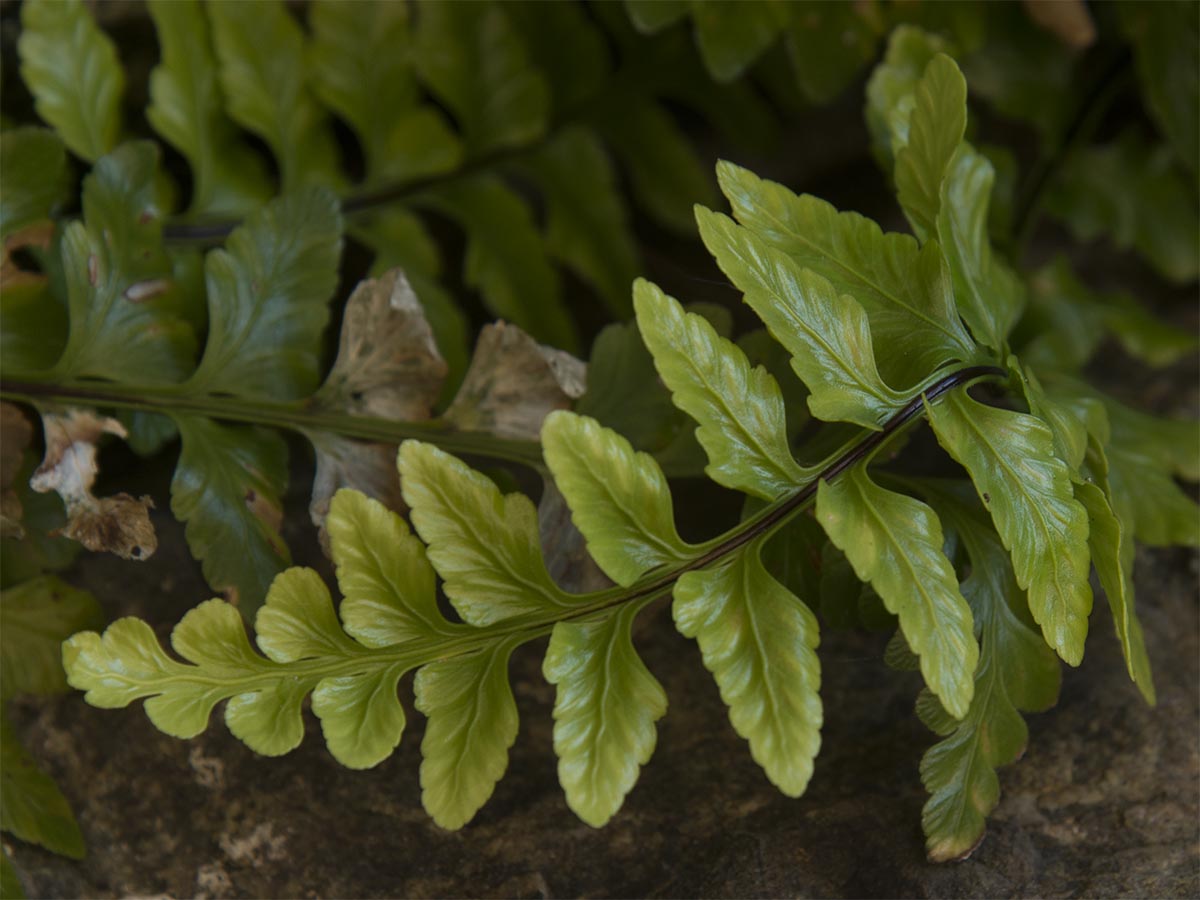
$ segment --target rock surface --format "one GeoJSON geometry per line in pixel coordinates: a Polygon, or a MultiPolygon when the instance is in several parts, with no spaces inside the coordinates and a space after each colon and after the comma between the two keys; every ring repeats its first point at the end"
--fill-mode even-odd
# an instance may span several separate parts
{"type": "MultiPolygon", "coordinates": [[[[827,721],[815,775],[806,797],[789,801],[768,783],[735,733],[695,647],[675,633],[664,608],[648,614],[637,643],[673,704],[660,724],[658,748],[620,814],[602,831],[581,824],[567,808],[557,783],[551,739],[552,690],[541,677],[539,647],[519,651],[511,670],[523,721],[506,776],[475,821],[458,834],[440,831],[421,810],[418,772],[422,718],[414,713],[398,753],[373,771],[354,772],[338,767],[324,748],[314,719],[302,748],[282,760],[258,757],[229,735],[219,720],[191,743],[157,733],[140,708],[108,712],[87,707],[78,696],[16,705],[15,713],[26,743],[73,802],[91,851],[85,861],[74,863],[9,840],[29,896],[49,897],[812,896],[882,897],[1200,896],[1200,653],[1195,554],[1163,550],[1138,557],[1138,602],[1159,690],[1159,707],[1148,709],[1127,678],[1105,605],[1098,604],[1086,658],[1079,670],[1067,670],[1058,708],[1030,718],[1030,745],[1024,760],[1001,771],[1002,797],[983,845],[965,863],[937,866],[924,862],[918,759],[932,739],[910,712],[918,677],[890,671],[879,661],[885,636],[830,632],[821,647],[827,721]]],[[[152,561],[136,566],[101,557],[86,558],[71,575],[112,604],[112,613],[147,615],[164,635],[187,607],[208,595],[171,522],[160,515],[161,550],[152,561]]]]}

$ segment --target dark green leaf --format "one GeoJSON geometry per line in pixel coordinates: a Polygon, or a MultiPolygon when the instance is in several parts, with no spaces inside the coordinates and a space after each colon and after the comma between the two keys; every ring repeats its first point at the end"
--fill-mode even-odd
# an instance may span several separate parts
{"type": "Polygon", "coordinates": [[[821,0],[794,0],[786,5],[791,21],[785,32],[787,49],[795,79],[807,101],[823,105],[836,99],[854,80],[875,55],[883,25],[871,4],[831,3],[821,0]]]}
{"type": "Polygon", "coordinates": [[[90,593],[76,589],[54,576],[41,576],[4,590],[0,595],[0,692],[4,698],[21,693],[44,694],[62,693],[68,690],[61,659],[61,643],[77,631],[97,627],[104,621],[99,605],[90,593]]]}
{"type": "Polygon", "coordinates": [[[546,128],[551,96],[544,77],[533,67],[517,32],[509,22],[501,4],[474,6],[458,3],[425,2],[420,5],[417,37],[416,62],[424,83],[452,110],[462,127],[471,157],[530,143],[541,136],[546,128]]]}
{"type": "Polygon", "coordinates": [[[467,233],[468,247],[464,263],[464,275],[467,283],[480,290],[485,304],[491,313],[519,326],[541,342],[570,351],[575,348],[578,342],[573,324],[561,299],[559,278],[547,259],[545,249],[527,206],[510,188],[491,176],[478,176],[442,185],[422,195],[421,202],[455,218],[467,233]]]}
{"type": "Polygon", "coordinates": [[[326,116],[307,90],[304,33],[280,0],[261,0],[255,3],[213,3],[206,5],[218,60],[220,81],[229,115],[240,125],[264,139],[280,165],[283,190],[290,191],[310,183],[336,185],[342,180],[337,170],[337,148],[326,116]]]}
{"type": "Polygon", "coordinates": [[[256,212],[229,236],[225,250],[212,251],[206,259],[206,279],[210,306],[209,331],[204,355],[189,383],[189,389],[276,400],[297,399],[310,395],[319,383],[320,337],[328,319],[328,305],[337,284],[341,239],[341,218],[336,197],[326,188],[308,188],[276,200],[256,212]]]}
{"type": "Polygon", "coordinates": [[[1151,4],[1124,2],[1118,6],[1122,26],[1133,44],[1139,77],[1151,112],[1174,147],[1178,159],[1196,178],[1200,164],[1200,8],[1187,0],[1173,0],[1151,4]]]}
{"type": "Polygon", "coordinates": [[[121,129],[120,114],[121,95],[124,89],[124,72],[119,62],[114,44],[96,25],[86,5],[80,0],[32,0],[21,5],[21,33],[18,42],[22,78],[33,94],[38,115],[54,128],[72,152],[92,163],[113,149],[121,129]]]}
{"type": "Polygon", "coordinates": [[[0,169],[4,172],[5,188],[0,199],[0,241],[19,231],[49,218],[53,210],[65,197],[68,190],[66,153],[61,138],[51,130],[34,127],[23,127],[4,131],[0,138],[0,169]]]}
{"type": "Polygon", "coordinates": [[[55,368],[60,377],[93,376],[144,384],[179,381],[191,370],[195,351],[195,338],[190,326],[181,315],[182,297],[173,282],[170,261],[162,248],[162,212],[156,200],[155,181],[158,157],[156,147],[148,142],[127,143],[98,162],[83,184],[84,221],[68,225],[61,245],[70,312],[70,331],[67,345],[55,368]]]}
{"type": "Polygon", "coordinates": [[[145,115],[156,131],[187,157],[193,177],[191,213],[242,213],[266,200],[272,193],[265,168],[258,156],[240,142],[232,123],[225,117],[215,58],[210,42],[208,21],[197,0],[154,0],[147,6],[155,24],[160,50],[160,63],[150,74],[150,103],[145,115]]]}
{"type": "Polygon", "coordinates": [[[729,82],[739,77],[777,37],[785,22],[787,15],[786,7],[768,0],[742,0],[738,3],[727,0],[693,0],[692,15],[698,48],[708,70],[718,82],[729,82]]]}
{"type": "Polygon", "coordinates": [[[1130,132],[1112,144],[1082,149],[1062,168],[1046,194],[1046,210],[1065,221],[1077,239],[1088,242],[1104,235],[1119,249],[1135,248],[1161,275],[1180,284],[1194,281],[1200,273],[1200,210],[1197,206],[1195,190],[1176,166],[1168,148],[1147,146],[1130,132]]]}
{"type": "Polygon", "coordinates": [[[176,518],[186,523],[186,537],[194,557],[201,561],[206,581],[249,617],[261,604],[273,577],[290,562],[290,554],[279,533],[282,516],[282,495],[287,481],[286,445],[277,433],[252,427],[223,425],[202,417],[174,416],[182,437],[182,450],[171,485],[171,509],[176,518]]]}
{"type": "Polygon", "coordinates": [[[561,133],[531,158],[528,168],[543,194],[546,205],[546,243],[548,251],[572,268],[595,287],[613,315],[621,319],[628,318],[632,311],[630,299],[632,283],[638,271],[638,260],[628,217],[618,189],[611,163],[603,148],[590,132],[581,128],[574,128],[561,133]]]}
{"type": "Polygon", "coordinates": [[[711,178],[680,129],[663,109],[640,94],[631,92],[605,94],[594,108],[592,119],[627,171],[634,187],[634,196],[659,223],[682,235],[690,237],[694,234],[693,204],[714,205],[716,197],[711,178]]]}
{"type": "Polygon", "coordinates": [[[0,829],[22,840],[40,845],[53,852],[76,859],[81,859],[87,854],[84,840],[67,801],[51,777],[39,769],[35,761],[19,743],[6,714],[0,711],[0,829]]]}

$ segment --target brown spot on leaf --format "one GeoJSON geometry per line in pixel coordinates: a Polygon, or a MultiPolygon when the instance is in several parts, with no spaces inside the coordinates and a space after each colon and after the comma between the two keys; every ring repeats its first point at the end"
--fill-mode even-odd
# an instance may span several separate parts
{"type": "Polygon", "coordinates": [[[99,262],[98,258],[95,254],[91,254],[88,258],[87,267],[89,284],[94,287],[97,286],[99,274],[99,262]]]}

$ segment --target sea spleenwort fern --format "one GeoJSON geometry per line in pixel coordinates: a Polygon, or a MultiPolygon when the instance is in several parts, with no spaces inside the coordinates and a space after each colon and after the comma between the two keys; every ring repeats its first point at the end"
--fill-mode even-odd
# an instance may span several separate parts
{"type": "Polygon", "coordinates": [[[1089,562],[1105,587],[1131,677],[1150,701],[1154,694],[1132,596],[1132,541],[1197,543],[1195,506],[1170,479],[1197,476],[1189,426],[1162,423],[1122,407],[1059,366],[1024,364],[1012,328],[1025,301],[1023,286],[993,252],[977,209],[986,209],[989,165],[952,129],[956,142],[918,120],[965,122],[965,95],[954,63],[907,34],[893,45],[879,79],[911,52],[921,61],[901,97],[913,121],[883,139],[916,237],[883,233],[875,224],[722,163],[718,175],[736,219],[698,209],[701,234],[719,264],[789,355],[814,415],[845,431],[846,443],[817,459],[797,458],[788,440],[788,412],[779,383],[704,320],[646,281],[635,283],[634,306],[641,335],[676,405],[695,421],[711,479],[758,504],[739,525],[698,545],[680,539],[666,479],[657,461],[590,417],[555,411],[542,426],[542,454],[594,559],[616,586],[591,593],[567,592],[546,573],[533,506],[429,443],[404,442],[398,464],[415,536],[400,517],[353,490],[335,495],[327,524],[343,598],[340,623],[326,586],[310,570],[292,569],[277,577],[256,620],[256,653],[234,608],[215,599],[188,613],[171,636],[182,663],[165,654],[147,624],[130,618],[68,640],[63,653],[70,681],[98,706],[122,706],[141,698],[157,727],[184,738],[200,733],[220,700],[231,731],[262,754],[286,753],[302,740],[301,704],[309,692],[332,754],[347,766],[370,767],[392,753],[405,723],[395,684],[414,669],[417,708],[430,719],[422,747],[423,802],[438,824],[457,828],[471,819],[502,774],[518,727],[506,662],[520,644],[550,635],[543,671],[556,688],[555,746],[568,805],[591,825],[614,816],[652,750],[666,697],[633,648],[631,624],[650,603],[670,597],[676,626],[696,643],[730,710],[730,721],[770,780],[791,797],[803,793],[810,779],[822,721],[817,621],[806,598],[769,571],[763,557],[784,537],[813,544],[817,525],[896,618],[900,631],[888,658],[921,670],[926,686],[917,710],[943,739],[926,754],[920,773],[931,794],[923,817],[932,859],[960,858],[977,844],[998,794],[995,768],[1019,756],[1027,733],[1018,712],[1046,708],[1058,694],[1058,657],[1075,666],[1082,657],[1091,602],[1089,562]],[[970,480],[906,480],[883,469],[880,452],[923,419],[970,480]],[[461,622],[444,619],[434,602],[437,576],[461,622]],[[967,391],[982,380],[1005,392],[1004,400],[985,403],[967,391]],[[1139,429],[1164,437],[1148,445],[1139,429]]]}

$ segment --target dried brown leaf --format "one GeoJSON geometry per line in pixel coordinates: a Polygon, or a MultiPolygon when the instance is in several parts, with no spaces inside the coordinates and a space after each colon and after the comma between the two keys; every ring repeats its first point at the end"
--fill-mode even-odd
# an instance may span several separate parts
{"type": "Polygon", "coordinates": [[[459,429],[489,432],[502,438],[538,440],[543,419],[553,410],[569,408],[573,400],[582,395],[586,386],[586,364],[565,352],[537,344],[530,336],[511,324],[499,322],[484,327],[462,385],[444,417],[459,429]]]}
{"type": "MultiPolygon", "coordinates": [[[[393,268],[377,278],[361,281],[347,302],[336,363],[313,404],[324,411],[374,416],[394,421],[419,421],[429,419],[447,372],[419,300],[401,269],[393,268]]],[[[358,441],[328,433],[310,433],[310,439],[317,453],[317,468],[309,510],[313,523],[318,526],[322,547],[328,549],[324,521],[334,492],[344,487],[357,489],[397,511],[403,511],[394,445],[358,441]]]]}
{"type": "Polygon", "coordinates": [[[366,279],[359,283],[348,301],[344,316],[338,355],[332,371],[315,399],[315,405],[323,410],[371,415],[395,421],[415,421],[428,419],[447,373],[447,366],[440,354],[419,300],[401,269],[394,268],[375,279],[366,279]]]}
{"type": "Polygon", "coordinates": [[[97,443],[105,433],[125,438],[125,429],[116,419],[98,416],[90,411],[72,409],[64,413],[44,413],[42,417],[47,451],[42,462],[29,483],[37,492],[55,491],[63,498],[68,523],[56,533],[72,538],[93,551],[111,552],[124,558],[144,560],[156,552],[157,539],[147,511],[154,506],[149,497],[134,498],[124,493],[104,498],[96,498],[92,492],[97,472],[97,443]]]}

